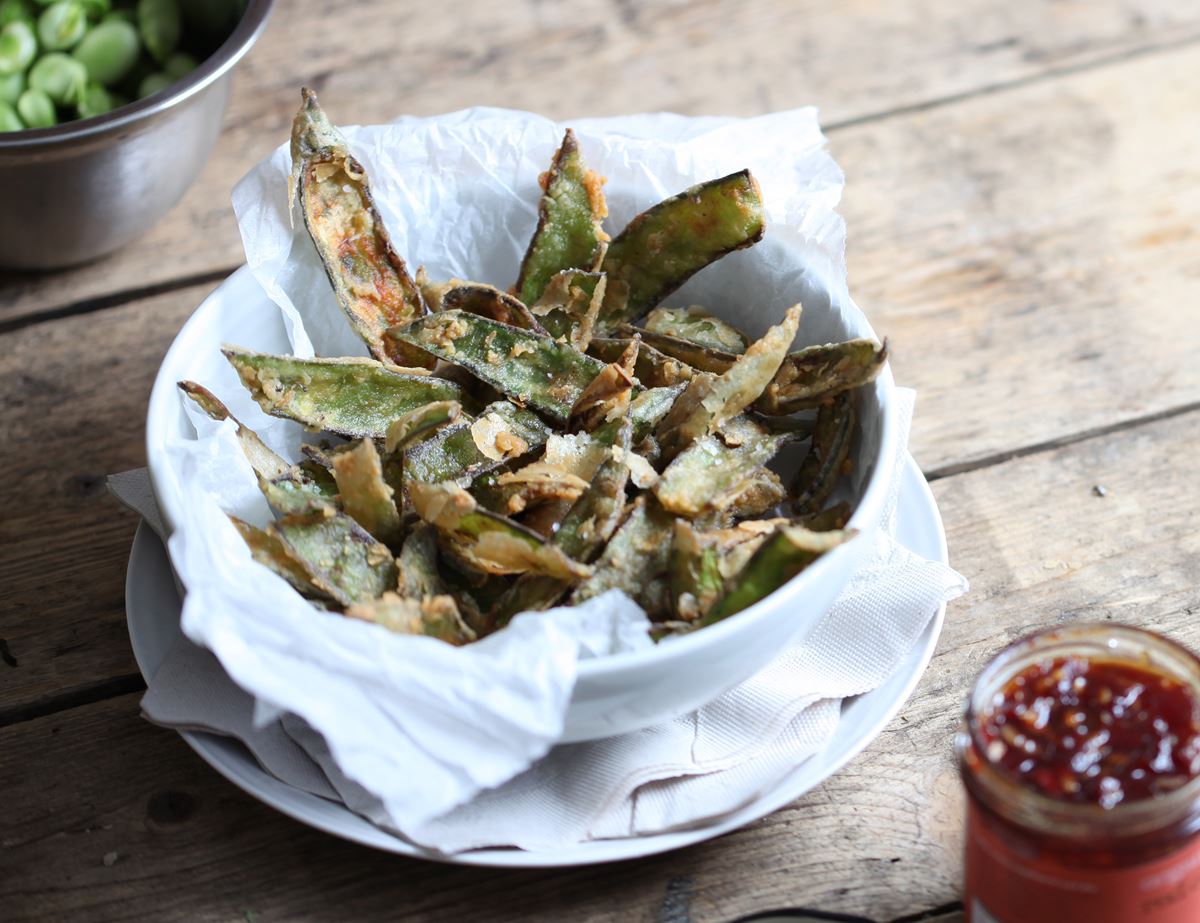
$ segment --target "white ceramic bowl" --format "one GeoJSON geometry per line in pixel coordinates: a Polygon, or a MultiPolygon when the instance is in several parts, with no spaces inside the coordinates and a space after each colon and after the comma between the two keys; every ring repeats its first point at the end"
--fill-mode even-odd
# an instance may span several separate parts
{"type": "MultiPolygon", "coordinates": [[[[892,374],[887,368],[864,392],[860,403],[860,433],[855,445],[851,492],[857,506],[849,524],[861,534],[824,556],[775,593],[725,621],[650,649],[582,661],[566,720],[565,742],[593,739],[636,730],[693,710],[756,673],[784,648],[805,636],[825,613],[869,551],[870,535],[880,518],[897,459],[892,374]]],[[[154,491],[169,530],[180,520],[180,500],[175,478],[162,476],[172,462],[163,448],[171,438],[191,438],[192,431],[175,386],[178,380],[196,377],[201,357],[214,355],[223,342],[271,352],[291,352],[279,312],[244,266],[210,295],[183,327],[164,359],[152,390],[147,421],[147,454],[154,491]]],[[[727,258],[704,272],[714,275],[713,293],[736,291],[741,299],[759,299],[777,317],[796,299],[806,305],[799,342],[809,343],[876,335],[853,303],[832,304],[818,272],[805,266],[799,291],[783,293],[770,283],[783,265],[795,271],[795,253],[768,238],[761,245],[727,258]]],[[[759,335],[764,324],[741,317],[728,300],[705,301],[707,306],[759,335]]],[[[796,452],[782,461],[793,470],[800,457],[796,452]]]]}

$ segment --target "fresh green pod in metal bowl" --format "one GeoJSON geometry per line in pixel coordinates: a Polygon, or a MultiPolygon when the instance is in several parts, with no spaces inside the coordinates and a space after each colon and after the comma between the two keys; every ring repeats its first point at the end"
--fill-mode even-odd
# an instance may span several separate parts
{"type": "Polygon", "coordinates": [[[98,83],[91,83],[86,87],[77,104],[77,110],[81,117],[86,118],[101,115],[117,107],[117,101],[107,89],[98,83]]]}
{"type": "Polygon", "coordinates": [[[1,0],[0,5],[0,29],[12,22],[20,21],[34,27],[36,21],[31,7],[28,0],[1,0]]]}
{"type": "Polygon", "coordinates": [[[27,86],[27,77],[22,71],[0,77],[0,101],[14,106],[27,86]]]}
{"type": "Polygon", "coordinates": [[[37,33],[41,48],[50,51],[60,51],[69,50],[79,43],[87,31],[88,25],[87,14],[82,4],[76,0],[60,0],[46,8],[39,17],[37,23],[37,33]]]}
{"type": "Polygon", "coordinates": [[[160,64],[165,63],[178,46],[182,35],[182,18],[179,6],[176,0],[139,0],[137,7],[137,16],[138,26],[143,42],[150,53],[160,64]]]}
{"type": "Polygon", "coordinates": [[[18,19],[4,26],[0,31],[0,76],[23,72],[33,61],[37,53],[38,47],[33,26],[28,21],[18,19]]]}
{"type": "Polygon", "coordinates": [[[110,19],[101,23],[87,33],[72,53],[73,57],[86,67],[90,79],[106,86],[114,85],[123,79],[134,67],[142,48],[137,30],[129,23],[120,19],[110,19]]]}
{"type": "Polygon", "coordinates": [[[83,64],[63,52],[53,52],[38,59],[29,72],[28,82],[30,88],[43,92],[55,103],[65,106],[75,105],[87,88],[87,71],[83,64]]]}
{"type": "Polygon", "coordinates": [[[4,100],[0,100],[0,131],[17,131],[26,127],[13,103],[4,100]]]}
{"type": "Polygon", "coordinates": [[[30,128],[43,128],[50,127],[56,124],[57,120],[54,103],[50,96],[41,89],[31,87],[25,91],[17,101],[17,111],[24,125],[30,128]]]}

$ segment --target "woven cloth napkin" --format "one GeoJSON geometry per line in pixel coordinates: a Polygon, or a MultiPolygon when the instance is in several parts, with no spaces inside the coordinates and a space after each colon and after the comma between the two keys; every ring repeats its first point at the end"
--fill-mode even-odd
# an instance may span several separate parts
{"type": "MultiPolygon", "coordinates": [[[[151,680],[141,706],[146,719],[166,727],[210,732],[239,739],[268,773],[311,794],[340,801],[378,825],[423,847],[449,853],[495,845],[547,851],[594,839],[639,836],[712,824],[745,806],[827,745],[837,727],[843,699],[876,689],[908,657],[941,604],[966,592],[967,581],[947,565],[920,556],[896,541],[898,495],[903,464],[898,464],[871,560],[859,570],[833,607],[801,645],[786,651],[754,677],[694,713],[644,730],[598,741],[558,746],[516,777],[416,829],[399,829],[375,797],[341,773],[322,737],[294,715],[264,715],[251,696],[229,680],[214,655],[181,636],[151,680]]],[[[161,535],[163,526],[144,470],[110,477],[110,490],[161,535]]],[[[897,393],[904,463],[914,393],[900,388],[897,393]]]]}

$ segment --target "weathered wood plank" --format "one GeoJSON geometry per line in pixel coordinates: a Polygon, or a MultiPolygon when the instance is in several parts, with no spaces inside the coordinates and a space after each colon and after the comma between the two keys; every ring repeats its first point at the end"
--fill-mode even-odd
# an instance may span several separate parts
{"type": "Polygon", "coordinates": [[[124,697],[0,730],[0,789],[6,792],[6,810],[0,818],[0,902],[30,919],[235,920],[251,909],[263,919],[365,919],[403,907],[410,920],[689,920],[693,923],[722,923],[740,914],[788,906],[824,907],[886,920],[950,904],[958,898],[961,794],[950,746],[971,677],[1000,646],[1036,626],[1081,618],[1118,620],[1156,628],[1200,649],[1197,504],[1185,487],[1200,479],[1200,412],[939,481],[935,486],[957,565],[975,581],[972,594],[953,606],[939,653],[903,715],[847,769],[799,802],[747,829],[682,852],[635,863],[556,872],[503,873],[412,864],[321,837],[256,805],[224,783],[170,735],[138,721],[135,697],[124,697]],[[667,901],[685,913],[665,917],[667,901]],[[1106,497],[1092,493],[1097,481],[1106,485],[1106,497]]]}
{"type": "Polygon", "coordinates": [[[920,389],[914,442],[918,458],[927,469],[958,464],[1200,400],[1200,363],[1194,362],[1198,341],[1182,307],[1200,300],[1200,267],[1194,257],[1200,226],[1200,132],[1178,130],[1200,117],[1192,87],[1200,80],[1200,50],[1193,47],[842,132],[833,137],[833,149],[850,175],[845,204],[851,289],[879,330],[892,338],[896,379],[920,389]]]}
{"type": "MultiPolygon", "coordinates": [[[[239,71],[223,140],[197,183],[174,210],[144,240],[97,264],[48,276],[0,276],[0,322],[118,292],[232,268],[241,261],[241,249],[228,201],[233,184],[249,167],[285,139],[301,83],[315,84],[334,117],[345,123],[385,121],[402,113],[428,114],[476,105],[522,107],[557,117],[663,110],[697,113],[751,114],[810,103],[819,105],[829,123],[861,118],[1200,36],[1200,8],[1170,0],[1074,0],[1048,5],[1038,0],[935,2],[827,4],[811,0],[654,0],[583,0],[570,4],[465,2],[449,17],[441,7],[413,1],[365,0],[334,12],[320,0],[282,0],[265,35],[239,71]]],[[[852,179],[859,182],[862,166],[848,159],[852,179]]],[[[880,202],[894,202],[898,191],[890,188],[880,202]]]]}
{"type": "Polygon", "coordinates": [[[0,394],[4,394],[4,412],[0,416],[0,465],[6,473],[0,484],[0,546],[5,549],[0,558],[0,632],[17,666],[0,664],[0,711],[30,706],[49,695],[83,689],[112,677],[136,673],[124,624],[124,571],[136,521],[108,496],[103,482],[106,474],[144,465],[144,419],[151,384],[162,357],[181,324],[209,290],[197,287],[96,314],[36,325],[0,338],[0,394]]]}

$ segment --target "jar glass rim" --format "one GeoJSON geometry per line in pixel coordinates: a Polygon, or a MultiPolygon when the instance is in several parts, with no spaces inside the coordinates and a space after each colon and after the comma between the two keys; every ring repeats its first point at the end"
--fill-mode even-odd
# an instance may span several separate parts
{"type": "Polygon", "coordinates": [[[1025,667],[1043,658],[1073,652],[1102,656],[1110,660],[1150,666],[1188,684],[1200,704],[1200,658],[1176,642],[1151,631],[1121,624],[1086,622],[1043,629],[1020,638],[1000,651],[977,677],[969,695],[961,734],[955,744],[961,763],[972,750],[975,756],[969,773],[964,768],[964,778],[983,795],[986,804],[1018,823],[1068,839],[1085,838],[1101,832],[1122,838],[1148,834],[1182,822],[1200,827],[1200,774],[1166,795],[1121,803],[1113,807],[1063,801],[1044,794],[1002,771],[988,758],[980,718],[998,690],[1025,667]]]}

